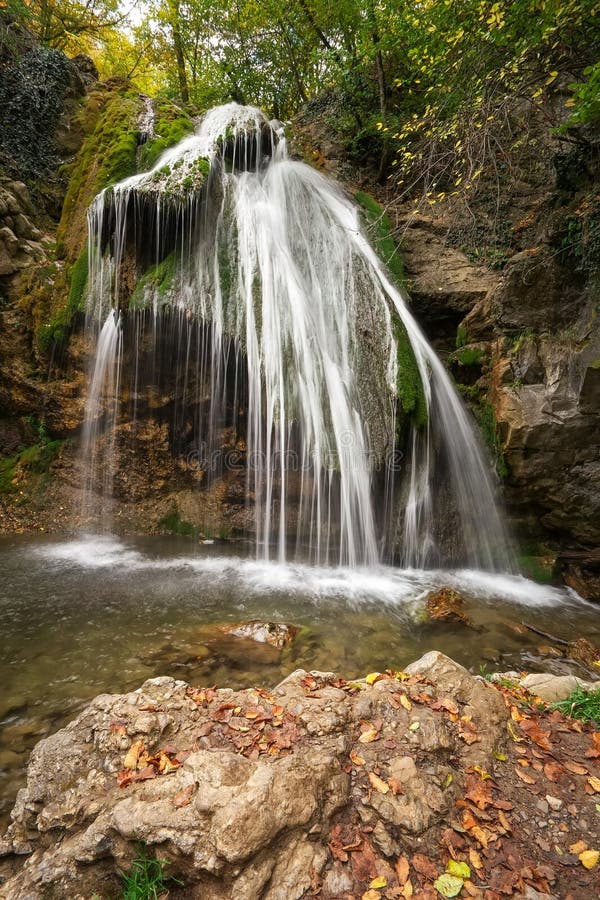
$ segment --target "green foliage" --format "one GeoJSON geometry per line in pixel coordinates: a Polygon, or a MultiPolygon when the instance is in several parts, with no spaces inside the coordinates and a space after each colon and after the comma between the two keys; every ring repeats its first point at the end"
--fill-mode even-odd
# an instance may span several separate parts
{"type": "Polygon", "coordinates": [[[461,326],[458,326],[456,334],[456,341],[455,343],[457,350],[463,347],[470,342],[469,341],[467,329],[461,326]]]}
{"type": "Polygon", "coordinates": [[[586,78],[585,82],[572,82],[569,86],[574,96],[567,101],[566,106],[571,108],[571,115],[559,130],[559,133],[564,134],[576,127],[597,124],[600,119],[600,60],[583,69],[583,74],[586,78]]]}
{"type": "Polygon", "coordinates": [[[197,537],[199,534],[199,528],[191,523],[181,519],[178,511],[175,510],[162,519],[158,523],[161,530],[177,535],[189,537],[197,537]]]}
{"type": "Polygon", "coordinates": [[[123,884],[123,889],[121,895],[121,900],[157,900],[168,892],[169,888],[184,883],[166,874],[166,869],[170,862],[150,857],[146,852],[142,851],[139,856],[132,861],[129,872],[120,871],[123,884]]]}
{"type": "Polygon", "coordinates": [[[37,427],[39,439],[37,443],[23,449],[11,456],[0,460],[0,494],[17,493],[21,484],[31,476],[39,476],[45,479],[48,475],[50,467],[64,443],[63,439],[50,440],[43,424],[37,427]]]}
{"type": "Polygon", "coordinates": [[[558,710],[567,716],[586,722],[591,722],[596,726],[600,726],[600,689],[588,690],[579,685],[565,700],[552,704],[552,708],[558,710]]]}
{"type": "Polygon", "coordinates": [[[484,357],[484,353],[482,349],[477,347],[463,347],[455,352],[454,357],[461,366],[469,367],[474,366],[480,366],[484,357]]]}
{"type": "Polygon", "coordinates": [[[600,274],[600,205],[596,197],[584,201],[575,213],[565,219],[561,236],[559,240],[559,257],[563,263],[571,262],[577,271],[589,277],[600,274]]]}
{"type": "Polygon", "coordinates": [[[394,239],[390,220],[383,207],[368,193],[360,191],[355,194],[355,199],[363,211],[368,234],[378,255],[388,269],[397,285],[401,287],[404,282],[404,268],[398,247],[394,239]]]}

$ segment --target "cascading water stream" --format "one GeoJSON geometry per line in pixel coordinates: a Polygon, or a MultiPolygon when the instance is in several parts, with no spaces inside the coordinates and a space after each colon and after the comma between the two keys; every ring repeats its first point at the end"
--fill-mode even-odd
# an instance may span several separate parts
{"type": "Polygon", "coordinates": [[[133,355],[131,396],[139,397],[156,376],[156,348],[166,334],[184,376],[177,379],[173,431],[183,428],[187,409],[194,409],[194,436],[212,458],[220,453],[224,433],[233,434],[246,455],[246,495],[252,505],[258,554],[283,560],[293,551],[324,564],[372,565],[393,551],[405,566],[422,567],[445,562],[439,537],[444,495],[460,550],[449,558],[479,569],[511,570],[511,555],[496,504],[489,466],[467,414],[446,373],[361,230],[358,213],[337,187],[307,165],[288,158],[283,133],[256,109],[230,104],[207,113],[197,133],[165,153],[151,172],[135,176],[98,195],[89,212],[90,265],[88,319],[100,334],[84,429],[90,470],[86,486],[89,500],[96,483],[94,465],[113,473],[115,458],[100,460],[91,445],[104,433],[103,452],[114,457],[116,429],[122,353],[133,355]],[[420,423],[401,413],[398,394],[398,343],[404,335],[426,413],[420,423]],[[398,473],[388,464],[382,479],[377,468],[398,457],[397,433],[401,433],[406,463],[398,473]],[[136,287],[124,282],[128,253],[143,274],[136,287]],[[150,375],[139,364],[148,341],[153,348],[150,375]],[[123,324],[129,322],[133,345],[128,347],[123,324]]]}

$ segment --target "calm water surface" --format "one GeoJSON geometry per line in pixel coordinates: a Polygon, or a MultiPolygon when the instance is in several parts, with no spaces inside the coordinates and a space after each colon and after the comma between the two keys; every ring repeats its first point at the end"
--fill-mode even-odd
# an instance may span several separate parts
{"type": "Polygon", "coordinates": [[[17,536],[0,539],[0,826],[4,824],[22,778],[28,753],[38,739],[64,725],[88,701],[99,692],[119,692],[139,686],[146,678],[168,674],[196,683],[247,686],[255,683],[271,686],[295,668],[333,670],[347,677],[361,676],[372,670],[403,666],[430,649],[439,649],[476,671],[485,663],[489,670],[515,668],[563,670],[566,662],[540,656],[537,649],[545,640],[531,633],[517,635],[509,625],[525,621],[565,639],[583,635],[600,644],[600,611],[568,591],[539,585],[519,577],[495,576],[474,572],[418,572],[387,568],[359,571],[266,563],[241,555],[242,545],[199,546],[183,539],[89,537],[78,539],[17,536]],[[305,626],[291,648],[280,653],[268,647],[221,636],[215,625],[251,619],[285,622],[305,626]],[[456,586],[466,597],[473,628],[422,622],[426,592],[442,585],[456,586]]]}

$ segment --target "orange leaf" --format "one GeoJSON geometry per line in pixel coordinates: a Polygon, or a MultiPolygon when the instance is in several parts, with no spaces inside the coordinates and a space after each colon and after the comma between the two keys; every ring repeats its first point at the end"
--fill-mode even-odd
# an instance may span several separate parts
{"type": "Polygon", "coordinates": [[[587,780],[587,783],[593,788],[594,792],[600,793],[600,779],[594,776],[590,776],[587,780]]]}
{"type": "Polygon", "coordinates": [[[477,825],[470,829],[472,834],[481,845],[487,850],[488,844],[488,837],[486,831],[481,827],[477,825]]]}
{"type": "Polygon", "coordinates": [[[386,781],[382,779],[373,772],[369,772],[368,777],[371,784],[376,791],[382,794],[385,794],[389,792],[390,788],[386,781]]]}
{"type": "Polygon", "coordinates": [[[479,870],[483,869],[483,865],[481,857],[479,853],[473,849],[469,849],[469,860],[472,867],[479,870]]]}
{"type": "Polygon", "coordinates": [[[123,763],[125,769],[137,769],[139,759],[144,750],[144,741],[140,739],[134,742],[130,747],[125,756],[123,763]]]}
{"type": "Polygon", "coordinates": [[[546,778],[552,782],[556,782],[560,774],[561,774],[565,771],[564,767],[560,764],[555,762],[550,762],[545,764],[543,768],[546,778]]]}
{"type": "Polygon", "coordinates": [[[524,771],[516,766],[515,771],[518,777],[525,783],[530,785],[536,784],[536,779],[530,776],[524,771]]]}
{"type": "Polygon", "coordinates": [[[362,732],[358,739],[360,743],[366,744],[374,741],[378,739],[378,731],[373,726],[369,726],[366,730],[362,732]]]}
{"type": "Polygon", "coordinates": [[[570,772],[574,774],[585,775],[589,774],[589,770],[584,766],[578,763],[570,761],[565,761],[563,764],[566,769],[570,772]]]}
{"type": "Polygon", "coordinates": [[[357,766],[361,766],[365,764],[365,760],[353,750],[349,754],[351,761],[357,766]]]}
{"type": "Polygon", "coordinates": [[[397,861],[395,867],[396,873],[400,886],[403,886],[406,882],[408,878],[410,869],[409,863],[405,856],[400,856],[397,861]]]}
{"type": "Polygon", "coordinates": [[[193,795],[195,791],[195,784],[189,784],[177,793],[173,798],[173,805],[177,808],[182,808],[190,804],[193,795]]]}

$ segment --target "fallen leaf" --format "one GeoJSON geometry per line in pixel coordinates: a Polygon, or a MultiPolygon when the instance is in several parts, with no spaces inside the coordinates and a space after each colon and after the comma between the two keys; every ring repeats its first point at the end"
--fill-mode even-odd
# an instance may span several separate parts
{"type": "Polygon", "coordinates": [[[413,733],[417,731],[420,727],[420,722],[416,721],[413,721],[409,726],[409,731],[413,732],[413,733]]]}
{"type": "Polygon", "coordinates": [[[591,776],[587,779],[587,783],[592,787],[594,791],[600,793],[600,778],[593,776],[591,776]]]}
{"type": "Polygon", "coordinates": [[[515,771],[518,777],[525,783],[531,785],[536,784],[536,779],[529,775],[519,767],[515,767],[515,771]]]}
{"type": "Polygon", "coordinates": [[[484,781],[493,778],[490,774],[480,766],[477,765],[472,767],[472,771],[476,772],[480,777],[484,781]]]}
{"type": "Polygon", "coordinates": [[[487,850],[488,844],[488,837],[486,831],[478,825],[474,825],[470,830],[473,835],[480,844],[487,850]]]}
{"type": "Polygon", "coordinates": [[[564,767],[560,764],[556,762],[549,762],[544,765],[543,770],[545,775],[547,779],[553,782],[556,782],[560,774],[561,774],[565,771],[564,767]]]}
{"type": "Polygon", "coordinates": [[[380,894],[377,890],[369,889],[362,895],[361,900],[380,900],[380,894]]]}
{"type": "Polygon", "coordinates": [[[483,866],[482,860],[480,854],[475,850],[471,848],[469,851],[469,859],[472,867],[478,870],[482,870],[483,866]]]}
{"type": "Polygon", "coordinates": [[[375,683],[379,679],[383,677],[381,673],[375,672],[366,675],[365,680],[367,684],[371,685],[375,683]]]}
{"type": "Polygon", "coordinates": [[[139,758],[144,750],[144,743],[141,739],[134,742],[130,747],[125,756],[123,763],[125,769],[136,769],[138,764],[139,758]]]}
{"type": "Polygon", "coordinates": [[[387,782],[382,779],[373,772],[369,772],[368,777],[370,782],[372,786],[378,793],[385,794],[389,792],[390,788],[387,782]]]}
{"type": "Polygon", "coordinates": [[[412,704],[408,698],[405,694],[399,694],[399,698],[401,706],[409,712],[412,708],[412,704]]]}
{"type": "Polygon", "coordinates": [[[358,738],[359,742],[366,744],[374,741],[378,739],[378,730],[373,727],[372,725],[368,725],[358,738]]]}
{"type": "Polygon", "coordinates": [[[410,900],[412,897],[414,892],[411,880],[409,878],[403,886],[402,895],[406,900],[410,900]]]}
{"type": "Polygon", "coordinates": [[[350,753],[350,760],[357,766],[361,766],[365,764],[365,760],[353,750],[350,753]]]}
{"type": "Polygon", "coordinates": [[[387,879],[383,876],[378,876],[372,880],[369,886],[370,889],[374,889],[378,890],[383,888],[387,886],[387,879]]]}
{"type": "Polygon", "coordinates": [[[535,743],[542,749],[551,753],[552,747],[549,733],[542,730],[533,719],[525,719],[519,722],[519,728],[535,743]]]}
{"type": "Polygon", "coordinates": [[[182,808],[190,804],[193,795],[195,791],[195,784],[189,784],[177,793],[173,798],[173,805],[177,808],[182,808]]]}
{"type": "Polygon", "coordinates": [[[597,850],[585,850],[578,855],[578,857],[584,867],[589,870],[593,869],[597,864],[600,857],[600,852],[597,850]]]}
{"type": "Polygon", "coordinates": [[[410,869],[409,862],[405,856],[402,856],[397,859],[395,867],[396,873],[400,886],[403,886],[406,882],[408,878],[410,869]]]}
{"type": "Polygon", "coordinates": [[[573,854],[578,856],[584,851],[588,850],[588,845],[583,841],[579,841],[569,846],[569,851],[573,854]]]}
{"type": "Polygon", "coordinates": [[[461,892],[463,885],[463,879],[449,874],[444,874],[435,879],[434,886],[441,895],[446,898],[454,898],[461,892]]]}
{"type": "Polygon", "coordinates": [[[584,766],[578,763],[570,761],[564,761],[563,765],[567,770],[573,774],[584,775],[589,774],[589,770],[584,766]]]}
{"type": "Polygon", "coordinates": [[[392,776],[388,779],[388,783],[391,789],[393,794],[396,796],[404,793],[404,791],[401,782],[396,778],[392,776]]]}
{"type": "Polygon", "coordinates": [[[448,861],[446,868],[446,873],[461,879],[470,879],[471,873],[469,866],[464,862],[463,862],[452,859],[448,861]]]}
{"type": "Polygon", "coordinates": [[[415,870],[426,878],[433,881],[435,879],[438,872],[438,868],[425,854],[416,852],[411,859],[411,864],[415,870]]]}

